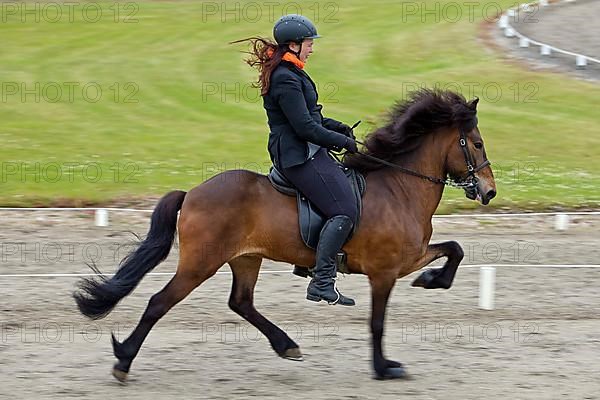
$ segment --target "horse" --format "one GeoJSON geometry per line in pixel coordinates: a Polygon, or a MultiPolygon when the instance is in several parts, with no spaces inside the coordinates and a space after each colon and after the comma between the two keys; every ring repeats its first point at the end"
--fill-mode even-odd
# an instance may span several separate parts
{"type": "MultiPolygon", "coordinates": [[[[496,186],[477,121],[477,98],[468,101],[460,94],[450,91],[422,89],[393,105],[384,124],[367,135],[361,152],[343,155],[343,164],[364,174],[366,182],[361,219],[357,229],[345,246],[348,272],[367,275],[371,288],[372,365],[375,379],[405,378],[407,373],[402,363],[387,359],[381,350],[386,306],[396,280],[421,269],[438,258],[447,257],[443,267],[427,269],[414,280],[412,286],[428,289],[450,288],[464,253],[456,241],[431,244],[432,217],[441,200],[444,187],[452,183],[465,191],[466,197],[486,205],[496,194],[496,186]]],[[[281,357],[292,360],[303,360],[300,348],[287,334],[259,312],[254,306],[253,295],[263,258],[295,265],[314,265],[316,252],[302,242],[297,221],[298,215],[296,200],[275,190],[265,175],[248,170],[238,169],[221,172],[188,191],[172,190],[159,200],[152,214],[149,231],[143,242],[122,260],[115,275],[109,278],[101,274],[81,280],[73,294],[80,312],[91,319],[100,319],[110,313],[120,300],[132,292],[144,276],[168,256],[177,230],[180,253],[176,273],[163,289],[151,297],[139,323],[122,343],[112,336],[113,352],[117,359],[112,371],[115,378],[125,382],[133,361],[153,326],[173,307],[227,263],[231,268],[233,281],[228,302],[229,307],[265,335],[274,351],[281,357]]]]}

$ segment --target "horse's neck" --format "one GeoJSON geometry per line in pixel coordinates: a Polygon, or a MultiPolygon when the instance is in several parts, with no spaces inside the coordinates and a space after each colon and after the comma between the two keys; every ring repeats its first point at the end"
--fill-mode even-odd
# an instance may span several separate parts
{"type": "MultiPolygon", "coordinates": [[[[390,200],[397,204],[403,204],[409,207],[419,219],[430,220],[441,201],[444,185],[405,173],[391,167],[387,167],[378,171],[381,175],[381,179],[393,194],[390,200]]],[[[427,176],[444,179],[446,175],[445,165],[446,159],[446,147],[439,136],[431,135],[423,144],[408,157],[403,160],[397,159],[394,163],[427,176]]]]}

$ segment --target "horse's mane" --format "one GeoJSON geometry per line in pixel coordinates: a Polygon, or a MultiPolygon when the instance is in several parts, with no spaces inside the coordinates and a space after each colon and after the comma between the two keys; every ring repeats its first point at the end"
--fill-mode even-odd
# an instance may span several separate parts
{"type": "MultiPolygon", "coordinates": [[[[388,114],[386,124],[367,135],[364,141],[365,145],[360,152],[377,157],[391,162],[411,153],[422,145],[425,136],[441,129],[473,124],[476,117],[476,109],[470,106],[462,95],[454,92],[435,89],[422,89],[410,93],[407,99],[396,102],[388,114]]],[[[343,165],[365,172],[385,167],[383,164],[371,160],[359,154],[346,153],[343,160],[343,165]]]]}

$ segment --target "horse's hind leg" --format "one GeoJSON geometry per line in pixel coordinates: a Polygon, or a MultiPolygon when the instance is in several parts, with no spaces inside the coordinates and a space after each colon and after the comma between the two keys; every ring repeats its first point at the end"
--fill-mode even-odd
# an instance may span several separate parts
{"type": "Polygon", "coordinates": [[[450,241],[437,244],[429,245],[426,253],[422,260],[419,261],[418,269],[426,265],[439,258],[446,256],[447,260],[443,267],[439,268],[434,268],[426,270],[413,281],[412,286],[417,287],[422,287],[426,289],[433,289],[440,288],[447,289],[451,287],[458,267],[464,256],[464,253],[460,245],[454,241],[450,241]]]}
{"type": "Polygon", "coordinates": [[[284,358],[295,360],[303,360],[299,347],[286,333],[271,322],[255,309],[253,302],[254,289],[257,281],[262,258],[255,256],[242,256],[229,261],[233,274],[233,281],[231,293],[229,300],[229,307],[235,312],[241,316],[262,332],[268,339],[272,347],[278,355],[284,358]]]}
{"type": "Polygon", "coordinates": [[[132,333],[123,343],[119,343],[114,336],[112,337],[114,353],[118,360],[113,369],[113,375],[120,381],[125,381],[132,362],[141,348],[143,342],[152,328],[158,321],[162,317],[175,305],[182,300],[194,289],[207,279],[214,275],[217,270],[220,266],[214,265],[210,267],[205,266],[198,268],[197,263],[185,264],[183,256],[180,260],[177,273],[161,291],[152,296],[144,313],[138,324],[132,333]]]}

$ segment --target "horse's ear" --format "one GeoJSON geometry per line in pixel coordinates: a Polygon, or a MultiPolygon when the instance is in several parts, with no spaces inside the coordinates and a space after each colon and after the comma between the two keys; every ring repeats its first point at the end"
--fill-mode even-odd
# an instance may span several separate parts
{"type": "Polygon", "coordinates": [[[474,99],[469,102],[468,103],[468,107],[474,110],[476,110],[478,102],[479,102],[479,98],[477,97],[474,98],[474,99]]]}

